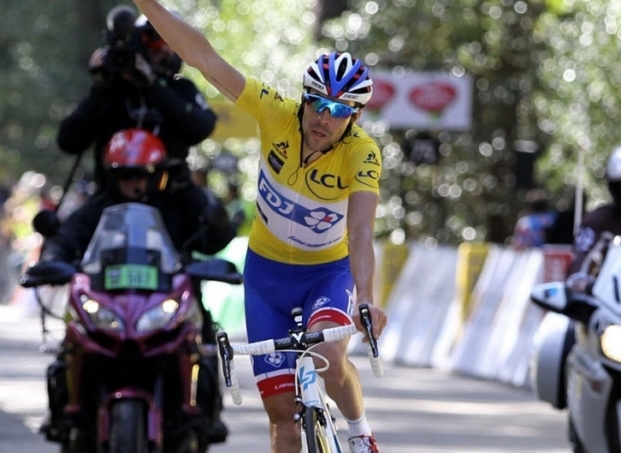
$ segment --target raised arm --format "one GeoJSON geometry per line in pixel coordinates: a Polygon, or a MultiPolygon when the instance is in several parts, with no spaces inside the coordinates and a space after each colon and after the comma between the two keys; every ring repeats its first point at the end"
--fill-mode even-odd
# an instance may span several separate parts
{"type": "Polygon", "coordinates": [[[241,73],[222,58],[214,49],[208,40],[197,30],[169,11],[155,0],[132,0],[170,47],[189,65],[198,69],[207,80],[226,97],[233,102],[239,97],[245,86],[245,78],[241,73]]]}

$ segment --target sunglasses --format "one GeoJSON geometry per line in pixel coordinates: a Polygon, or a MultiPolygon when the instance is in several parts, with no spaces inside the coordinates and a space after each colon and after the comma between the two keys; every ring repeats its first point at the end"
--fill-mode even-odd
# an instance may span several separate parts
{"type": "Polygon", "coordinates": [[[313,108],[315,112],[320,113],[327,109],[328,109],[333,118],[348,118],[359,111],[359,108],[354,107],[316,95],[308,93],[304,93],[303,96],[304,101],[313,108]]]}

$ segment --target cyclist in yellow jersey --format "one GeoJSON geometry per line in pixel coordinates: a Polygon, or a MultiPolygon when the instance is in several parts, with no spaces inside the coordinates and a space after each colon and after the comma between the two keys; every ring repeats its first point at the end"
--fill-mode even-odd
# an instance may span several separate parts
{"type": "MultiPolygon", "coordinates": [[[[301,305],[308,329],[313,331],[353,322],[363,332],[355,305],[369,303],[375,336],[379,337],[387,322],[385,312],[372,304],[374,266],[373,235],[381,164],[378,146],[354,123],[372,94],[372,82],[365,67],[348,53],[322,55],[306,69],[303,82],[305,91],[300,100],[284,99],[271,87],[244,76],[221,57],[202,34],[168,11],[155,0],[133,0],[158,32],[186,63],[194,67],[226,97],[254,116],[260,125],[262,147],[258,181],[257,214],[250,233],[248,254],[244,271],[246,322],[249,341],[280,337],[291,327],[290,309],[301,305]]],[[[294,375],[292,357],[279,353],[253,359],[253,369],[269,420],[272,453],[299,453],[300,433],[294,422],[296,407],[293,396],[294,375]]],[[[378,448],[365,414],[361,386],[356,368],[347,358],[347,341],[322,344],[318,352],[328,358],[331,366],[322,375],[328,393],[348,422],[350,453],[379,453],[378,448]]]]}

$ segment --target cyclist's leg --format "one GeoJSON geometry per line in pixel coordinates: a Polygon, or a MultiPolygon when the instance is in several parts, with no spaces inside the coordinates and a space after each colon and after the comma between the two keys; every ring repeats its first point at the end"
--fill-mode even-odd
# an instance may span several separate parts
{"type": "MultiPolygon", "coordinates": [[[[330,363],[329,369],[322,374],[327,393],[335,402],[348,423],[350,443],[350,451],[357,452],[377,452],[377,447],[365,415],[362,390],[359,375],[356,368],[347,357],[347,348],[348,340],[339,342],[325,343],[317,346],[315,350],[326,357],[330,363]]],[[[327,273],[325,277],[314,282],[313,290],[309,295],[305,309],[309,312],[309,330],[315,331],[339,325],[345,325],[351,323],[351,317],[355,305],[353,293],[354,283],[348,268],[343,271],[339,271],[337,262],[332,273],[327,273]]]]}
{"type": "MultiPolygon", "coordinates": [[[[286,336],[290,328],[295,327],[290,309],[301,305],[306,291],[303,284],[304,279],[289,266],[259,257],[249,250],[244,269],[244,278],[246,325],[247,335],[250,342],[286,336]],[[299,285],[291,285],[291,282],[300,282],[299,285]]],[[[270,430],[272,453],[287,453],[300,450],[300,432],[293,419],[296,409],[294,398],[295,354],[277,352],[269,355],[254,357],[252,362],[255,377],[270,423],[270,430]]]]}
{"type": "MultiPolygon", "coordinates": [[[[337,270],[316,280],[312,291],[308,297],[305,310],[309,310],[308,329],[314,331],[351,323],[351,317],[354,306],[354,284],[349,269],[337,270]]],[[[349,360],[347,356],[348,339],[343,341],[320,344],[314,350],[327,358],[330,363],[328,370],[322,373],[328,395],[333,399],[344,416],[350,420],[355,420],[362,416],[364,411],[360,381],[357,369],[349,360]]]]}

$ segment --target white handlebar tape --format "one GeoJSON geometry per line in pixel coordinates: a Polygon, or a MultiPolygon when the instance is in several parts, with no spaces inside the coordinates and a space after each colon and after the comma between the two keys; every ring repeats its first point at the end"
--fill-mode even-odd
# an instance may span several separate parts
{"type": "Polygon", "coordinates": [[[232,399],[235,405],[241,405],[243,401],[243,397],[242,397],[238,380],[237,373],[235,367],[234,360],[230,360],[230,373],[231,385],[229,389],[232,399]]]}
{"type": "Polygon", "coordinates": [[[367,351],[371,367],[375,376],[378,377],[382,377],[384,372],[383,369],[381,362],[379,357],[374,357],[373,354],[371,346],[367,342],[367,351]]]}

